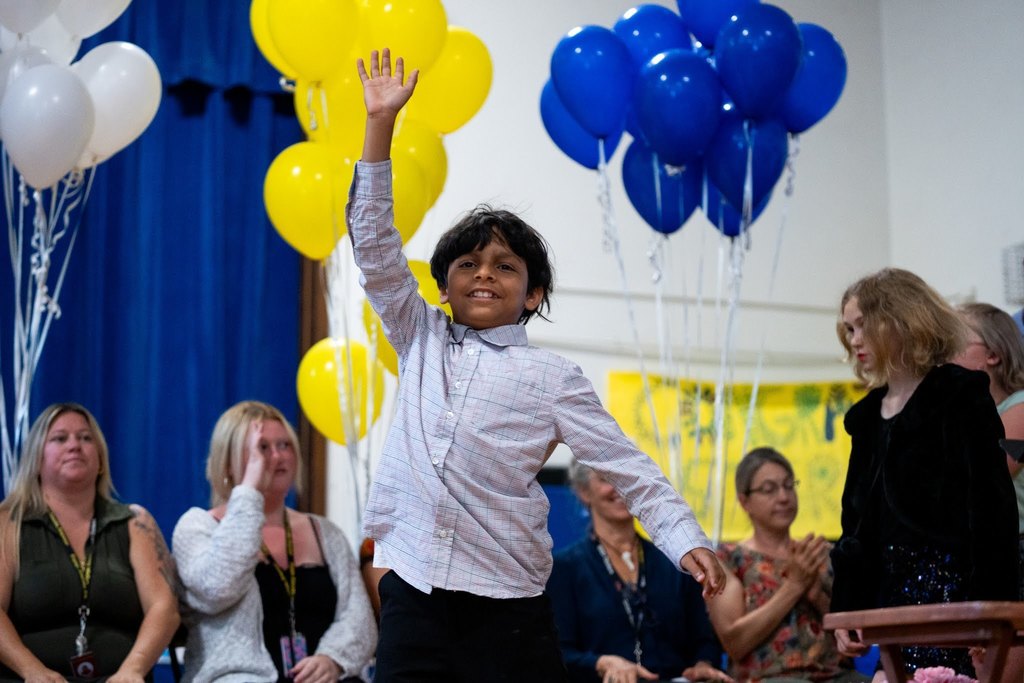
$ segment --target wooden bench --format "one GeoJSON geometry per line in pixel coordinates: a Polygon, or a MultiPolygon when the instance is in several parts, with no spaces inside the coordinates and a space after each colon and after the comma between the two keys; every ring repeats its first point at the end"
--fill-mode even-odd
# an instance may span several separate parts
{"type": "Polygon", "coordinates": [[[1008,648],[1014,644],[1024,643],[1024,602],[975,601],[969,602],[917,605],[825,614],[824,625],[826,630],[846,629],[853,630],[860,629],[865,643],[878,643],[883,667],[890,683],[905,683],[906,673],[899,647],[919,645],[949,647],[984,646],[986,651],[981,683],[1000,680],[1008,648]]]}

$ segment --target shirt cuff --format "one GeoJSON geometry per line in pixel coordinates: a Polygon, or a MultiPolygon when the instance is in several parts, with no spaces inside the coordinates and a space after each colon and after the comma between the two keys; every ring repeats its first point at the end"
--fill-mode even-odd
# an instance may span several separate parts
{"type": "Polygon", "coordinates": [[[356,196],[364,198],[384,198],[392,196],[392,164],[390,159],[378,162],[371,162],[357,161],[349,197],[356,196]]]}

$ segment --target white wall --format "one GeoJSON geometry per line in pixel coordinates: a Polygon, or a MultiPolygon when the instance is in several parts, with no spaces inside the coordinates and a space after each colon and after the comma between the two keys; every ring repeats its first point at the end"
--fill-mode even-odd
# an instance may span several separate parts
{"type": "Polygon", "coordinates": [[[912,269],[949,296],[971,296],[1015,311],[1004,298],[1001,264],[1001,249],[1024,241],[1024,178],[1024,46],[1020,38],[1024,25],[1024,3],[1019,0],[985,0],[977,3],[954,0],[901,0],[882,3],[886,111],[885,124],[889,141],[890,227],[893,263],[912,269]]]}
{"type": "MultiPolygon", "coordinates": [[[[859,276],[890,264],[914,269],[947,295],[977,292],[978,297],[1003,306],[999,248],[1022,238],[1019,219],[1024,201],[1020,115],[1024,110],[1024,48],[1017,37],[1024,32],[1024,4],[1019,0],[779,0],[796,21],[815,22],[831,30],[845,50],[849,67],[844,95],[829,116],[801,137],[793,198],[787,202],[780,187],[752,231],[752,247],[745,258],[736,347],[735,380],[750,382],[764,337],[764,381],[849,379],[834,332],[837,302],[844,288],[859,276]],[[769,297],[775,242],[787,214],[774,292],[769,297]]],[[[449,23],[468,27],[488,45],[494,64],[493,85],[486,104],[468,124],[445,139],[450,166],[445,190],[406,249],[411,258],[427,259],[438,236],[464,211],[484,201],[517,210],[550,240],[557,264],[551,324],[536,320],[528,325],[531,341],[577,361],[603,397],[607,371],[640,368],[614,256],[604,251],[596,176],[561,153],[546,134],[539,115],[539,93],[549,74],[550,55],[560,38],[575,25],[594,23],[609,27],[631,4],[609,0],[521,0],[515,3],[445,0],[449,23]]],[[[714,380],[718,375],[723,315],[713,307],[721,242],[707,221],[698,213],[669,240],[672,266],[664,289],[676,360],[690,359],[691,376],[714,380]],[[691,301],[699,290],[709,304],[700,312],[691,301]]],[[[629,205],[621,184],[622,143],[610,166],[613,202],[648,371],[658,371],[656,308],[647,254],[653,234],[629,205]]],[[[331,470],[330,491],[345,499],[340,467],[331,470]]]]}

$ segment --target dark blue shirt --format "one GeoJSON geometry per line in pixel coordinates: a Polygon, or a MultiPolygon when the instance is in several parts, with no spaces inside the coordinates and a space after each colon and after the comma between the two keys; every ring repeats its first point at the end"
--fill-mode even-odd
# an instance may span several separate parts
{"type": "MultiPolygon", "coordinates": [[[[590,682],[599,680],[594,667],[601,655],[612,654],[634,661],[634,632],[615,584],[596,548],[595,542],[588,536],[555,555],[553,569],[546,591],[552,603],[564,661],[573,682],[590,682]]],[[[721,649],[710,624],[699,584],[681,571],[649,542],[642,540],[644,561],[642,569],[646,577],[646,611],[640,634],[642,651],[641,664],[665,680],[682,675],[683,670],[699,661],[707,661],[717,667],[721,660],[721,649]]]]}

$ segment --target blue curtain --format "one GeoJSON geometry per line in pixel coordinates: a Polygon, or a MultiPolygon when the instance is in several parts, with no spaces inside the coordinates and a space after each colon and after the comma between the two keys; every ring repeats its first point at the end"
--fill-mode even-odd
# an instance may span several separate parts
{"type": "MultiPolygon", "coordinates": [[[[175,0],[171,2],[135,1],[116,23],[84,45],[79,56],[98,43],[122,39],[143,47],[157,62],[165,86],[158,116],[139,140],[98,167],[61,297],[62,317],[53,324],[33,388],[33,415],[52,401],[76,400],[95,412],[110,445],[112,477],[121,499],[149,507],[168,536],[176,520],[191,505],[207,506],[209,490],[204,473],[209,434],[220,412],[236,401],[252,397],[275,404],[293,421],[299,415],[294,380],[299,357],[300,256],[283,242],[266,219],[262,198],[263,175],[275,155],[302,136],[288,95],[279,89],[277,76],[254,47],[248,23],[249,0],[175,0]]],[[[10,345],[0,356],[9,397],[10,345]]],[[[0,321],[9,340],[11,315],[5,314],[0,321]]]]}

